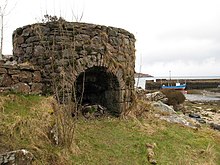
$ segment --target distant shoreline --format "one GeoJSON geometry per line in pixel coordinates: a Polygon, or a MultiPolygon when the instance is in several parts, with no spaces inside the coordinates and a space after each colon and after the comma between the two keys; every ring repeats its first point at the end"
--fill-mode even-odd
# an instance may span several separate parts
{"type": "Polygon", "coordinates": [[[148,74],[140,73],[135,73],[134,77],[137,78],[143,78],[154,77],[148,74]]]}

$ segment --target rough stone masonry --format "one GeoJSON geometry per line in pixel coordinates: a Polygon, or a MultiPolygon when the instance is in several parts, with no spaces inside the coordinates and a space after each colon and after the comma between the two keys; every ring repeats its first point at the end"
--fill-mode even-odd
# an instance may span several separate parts
{"type": "Polygon", "coordinates": [[[46,94],[59,93],[60,102],[66,99],[72,99],[83,104],[99,104],[107,108],[115,115],[120,115],[123,111],[131,106],[133,95],[134,85],[135,49],[135,39],[134,35],[123,29],[92,24],[85,23],[67,22],[63,20],[58,20],[45,23],[40,23],[29,25],[16,29],[13,34],[13,57],[17,62],[19,67],[15,66],[14,69],[9,69],[4,65],[0,65],[1,87],[11,87],[19,91],[23,91],[17,86],[27,86],[24,91],[31,93],[39,93],[46,94]],[[20,66],[25,64],[32,67],[32,69],[21,69],[20,66]],[[11,83],[3,83],[7,80],[11,83]]]}

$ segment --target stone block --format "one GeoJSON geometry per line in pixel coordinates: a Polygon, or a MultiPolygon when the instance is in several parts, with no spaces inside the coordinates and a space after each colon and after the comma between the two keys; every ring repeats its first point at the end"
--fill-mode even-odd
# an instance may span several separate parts
{"type": "Polygon", "coordinates": [[[28,70],[32,71],[35,70],[35,66],[31,65],[27,63],[21,63],[20,65],[19,63],[19,68],[22,70],[28,70]]]}
{"type": "Polygon", "coordinates": [[[19,75],[19,80],[24,83],[31,83],[32,81],[32,73],[27,71],[21,71],[19,75]]]}
{"type": "Polygon", "coordinates": [[[24,28],[22,35],[26,37],[30,36],[32,32],[31,28],[26,28],[25,30],[24,28]]]}
{"type": "Polygon", "coordinates": [[[29,43],[27,44],[35,42],[39,42],[39,37],[37,36],[32,36],[34,37],[29,37],[26,41],[26,43],[29,43]]]}
{"type": "Polygon", "coordinates": [[[26,50],[27,55],[28,54],[33,53],[33,51],[32,47],[27,47],[26,50]]]}
{"type": "Polygon", "coordinates": [[[17,69],[17,65],[14,65],[6,64],[2,66],[5,68],[8,69],[17,69]]]}
{"type": "Polygon", "coordinates": [[[20,35],[17,39],[17,44],[21,44],[24,43],[24,38],[21,36],[20,35]]]}
{"type": "Polygon", "coordinates": [[[8,71],[4,68],[0,67],[0,74],[8,73],[6,72],[8,71]]]}
{"type": "Polygon", "coordinates": [[[18,56],[25,54],[24,53],[23,49],[20,47],[15,47],[13,50],[13,54],[16,54],[18,56]]]}
{"type": "Polygon", "coordinates": [[[42,93],[43,85],[42,83],[32,83],[31,86],[31,93],[34,94],[41,94],[42,93]]]}
{"type": "Polygon", "coordinates": [[[8,69],[8,74],[10,74],[11,75],[20,73],[20,70],[18,69],[8,69]]]}
{"type": "Polygon", "coordinates": [[[34,50],[34,55],[37,56],[42,56],[44,53],[45,52],[45,48],[43,46],[39,45],[35,47],[34,50]]]}
{"type": "Polygon", "coordinates": [[[19,75],[17,74],[13,75],[11,75],[12,79],[14,83],[18,83],[19,81],[19,75]]]}
{"type": "Polygon", "coordinates": [[[42,80],[40,71],[37,71],[33,72],[33,79],[32,79],[34,83],[38,82],[42,82],[40,81],[42,80]]]}
{"type": "Polygon", "coordinates": [[[13,84],[13,80],[12,79],[8,74],[4,74],[2,78],[1,83],[0,85],[4,87],[8,87],[12,85],[13,84]]]}
{"type": "Polygon", "coordinates": [[[16,92],[20,93],[29,94],[31,90],[29,85],[26,83],[24,83],[20,82],[12,86],[12,89],[16,92]]]}

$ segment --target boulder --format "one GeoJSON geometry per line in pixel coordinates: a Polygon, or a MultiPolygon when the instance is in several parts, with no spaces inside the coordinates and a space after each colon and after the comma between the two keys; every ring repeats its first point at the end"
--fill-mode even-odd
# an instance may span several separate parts
{"type": "Polygon", "coordinates": [[[151,107],[152,105],[153,109],[162,113],[169,114],[175,114],[176,113],[172,107],[167,105],[160,101],[156,102],[152,102],[151,107]]]}
{"type": "Polygon", "coordinates": [[[220,125],[218,124],[211,123],[210,126],[212,129],[220,131],[220,125]]]}
{"type": "Polygon", "coordinates": [[[189,116],[189,117],[194,119],[200,123],[203,124],[207,123],[206,122],[204,119],[203,120],[199,114],[190,113],[189,116]]]}
{"type": "Polygon", "coordinates": [[[181,115],[173,114],[174,115],[166,116],[160,116],[161,121],[162,120],[165,120],[171,123],[178,123],[185,126],[193,128],[197,128],[201,126],[200,125],[196,120],[193,120],[189,117],[182,114],[181,115]]]}
{"type": "Polygon", "coordinates": [[[149,101],[160,101],[164,103],[167,103],[168,99],[162,92],[158,91],[157,92],[151,93],[149,93],[145,95],[145,99],[149,101]]]}

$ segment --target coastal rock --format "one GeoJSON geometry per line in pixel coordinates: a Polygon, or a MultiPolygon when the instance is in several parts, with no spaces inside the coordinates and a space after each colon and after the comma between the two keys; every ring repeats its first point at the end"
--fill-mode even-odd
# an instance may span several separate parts
{"type": "Polygon", "coordinates": [[[183,114],[177,114],[172,107],[165,104],[160,101],[157,102],[152,102],[151,106],[152,106],[155,112],[155,117],[157,117],[162,120],[164,120],[171,123],[178,123],[185,126],[193,128],[197,128],[200,127],[200,122],[201,124],[203,119],[200,118],[195,118],[198,120],[194,120],[196,119],[183,114]]]}
{"type": "Polygon", "coordinates": [[[189,116],[189,117],[194,118],[201,118],[199,114],[190,113],[189,116]]]}
{"type": "Polygon", "coordinates": [[[199,114],[190,113],[189,116],[190,117],[198,121],[199,123],[204,124],[207,122],[203,119],[201,117],[199,114]]]}
{"type": "Polygon", "coordinates": [[[172,107],[167,105],[160,101],[156,102],[152,102],[151,106],[152,106],[155,111],[159,111],[160,113],[167,114],[175,114],[176,113],[172,107]]]}
{"type": "Polygon", "coordinates": [[[157,92],[151,93],[146,94],[145,96],[146,100],[151,101],[160,101],[164,103],[167,103],[168,99],[162,92],[158,91],[157,92]]]}
{"type": "Polygon", "coordinates": [[[218,124],[211,123],[210,126],[212,129],[220,131],[220,125],[218,124]]]}
{"type": "MultiPolygon", "coordinates": [[[[206,124],[210,125],[211,128],[218,130],[216,126],[219,125],[220,125],[220,118],[219,107],[220,103],[217,101],[205,101],[201,100],[199,101],[186,101],[184,104],[185,107],[187,111],[185,114],[189,114],[187,115],[193,120],[198,122],[202,124],[206,124]]],[[[203,96],[202,94],[201,97],[203,96]]]]}
{"type": "Polygon", "coordinates": [[[195,120],[193,120],[189,117],[182,114],[181,115],[173,114],[174,115],[166,116],[160,116],[158,117],[162,120],[165,120],[171,123],[178,123],[185,126],[193,128],[196,128],[201,127],[199,123],[195,120]]]}

